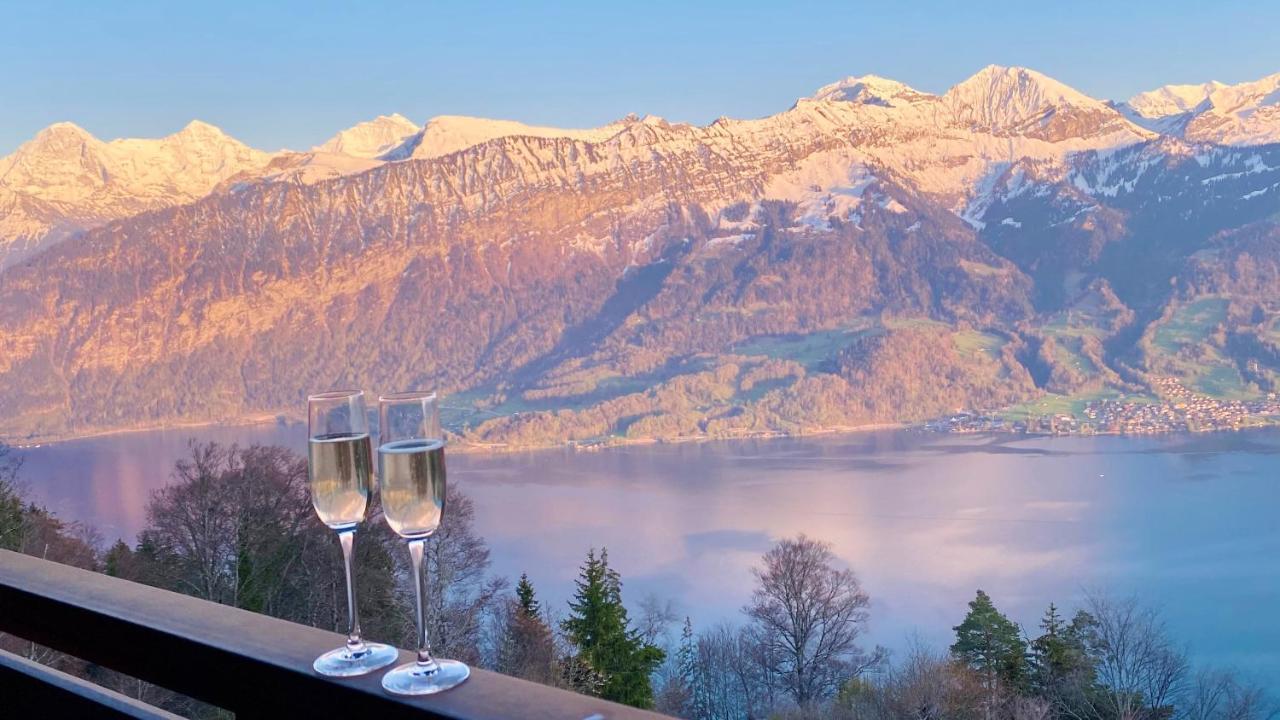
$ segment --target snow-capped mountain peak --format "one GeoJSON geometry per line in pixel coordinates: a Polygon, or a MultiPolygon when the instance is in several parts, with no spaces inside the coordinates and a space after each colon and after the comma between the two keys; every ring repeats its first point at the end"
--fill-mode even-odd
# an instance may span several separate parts
{"type": "Polygon", "coordinates": [[[71,122],[57,122],[41,130],[29,141],[20,146],[13,154],[0,160],[0,181],[4,180],[5,172],[19,163],[59,155],[79,155],[85,146],[99,146],[103,143],[81,127],[71,122]]]}
{"type": "MultiPolygon", "coordinates": [[[[60,122],[43,129],[9,156],[0,160],[0,206],[10,209],[0,216],[0,240],[20,240],[29,250],[47,241],[62,239],[73,230],[150,209],[168,206],[202,197],[227,177],[265,166],[271,156],[243,144],[208,123],[193,121],[177,132],[162,138],[127,138],[104,142],[73,123],[60,122]]],[[[0,261],[11,260],[13,255],[0,246],[0,261]]]]}
{"type": "Polygon", "coordinates": [[[14,153],[0,160],[0,186],[37,195],[47,188],[65,183],[91,186],[102,185],[106,180],[105,144],[87,131],[72,122],[59,122],[42,129],[29,141],[20,146],[14,153]]]}
{"type": "Polygon", "coordinates": [[[1155,119],[1175,115],[1195,110],[1216,91],[1229,86],[1217,81],[1211,81],[1205,83],[1193,84],[1167,85],[1157,89],[1136,94],[1124,104],[1142,118],[1155,119]]]}
{"type": "Polygon", "coordinates": [[[1186,125],[1185,136],[1190,140],[1237,145],[1248,145],[1280,142],[1280,72],[1258,80],[1219,88],[1212,92],[1204,103],[1186,125]]]}
{"type": "Polygon", "coordinates": [[[919,101],[933,96],[915,89],[901,82],[874,75],[851,76],[819,88],[809,99],[819,101],[840,101],[891,107],[919,101]]]}
{"type": "Polygon", "coordinates": [[[958,121],[983,129],[1012,129],[1021,127],[1028,122],[1042,119],[1049,110],[1061,107],[1075,107],[1093,111],[1109,111],[1103,103],[1043,74],[1026,68],[989,65],[944,93],[943,98],[958,121]]]}
{"type": "Polygon", "coordinates": [[[548,138],[566,138],[591,142],[603,142],[630,126],[637,124],[651,125],[663,122],[661,118],[649,116],[642,119],[633,115],[597,128],[572,129],[529,125],[516,121],[462,116],[445,115],[431,118],[419,132],[408,138],[398,147],[384,154],[382,158],[388,160],[418,159],[439,157],[498,138],[517,136],[548,138]]]}
{"type": "Polygon", "coordinates": [[[38,132],[35,138],[37,141],[44,138],[59,137],[72,137],[93,138],[92,134],[75,123],[68,121],[61,121],[52,124],[38,132]]]}
{"type": "Polygon", "coordinates": [[[398,113],[387,115],[381,115],[371,120],[363,122],[338,133],[324,143],[315,147],[313,151],[343,154],[361,158],[377,158],[399,146],[420,129],[417,125],[398,113]]]}
{"type": "Polygon", "coordinates": [[[990,65],[949,90],[941,98],[954,123],[963,127],[1002,136],[1014,135],[1053,142],[1075,139],[1112,139],[1102,144],[1114,145],[1145,139],[1155,135],[1128,120],[1115,108],[1048,76],[1027,68],[990,65]]]}
{"type": "Polygon", "coordinates": [[[1132,119],[1154,130],[1196,142],[1207,142],[1237,145],[1249,145],[1280,142],[1280,72],[1254,81],[1228,85],[1216,81],[1195,85],[1168,85],[1151,91],[1140,93],[1118,107],[1132,119]]]}
{"type": "Polygon", "coordinates": [[[259,183],[318,183],[372,170],[388,163],[444,157],[485,145],[478,153],[508,157],[532,177],[554,176],[566,161],[559,153],[591,166],[593,172],[610,172],[655,158],[689,157],[789,167],[804,160],[780,198],[808,202],[846,185],[850,167],[876,163],[968,219],[968,208],[985,207],[991,178],[1012,162],[1027,161],[1044,168],[1061,167],[1078,152],[1121,148],[1164,136],[1181,142],[1243,145],[1280,142],[1280,73],[1251,83],[1170,86],[1134,97],[1130,105],[1103,103],[1041,73],[1024,68],[991,65],[941,95],[925,93],[900,82],[875,75],[851,76],[825,86],[787,110],[768,117],[742,120],[721,119],[702,127],[634,114],[596,128],[545,127],[515,121],[448,115],[434,117],[421,127],[398,114],[380,116],[342,131],[311,151],[268,154],[246,146],[213,125],[196,120],[166,138],[101,140],[71,122],[52,124],[0,162],[0,267],[14,258],[4,245],[30,249],[62,240],[77,231],[143,211],[185,203],[223,189],[235,193],[259,183]],[[597,146],[585,152],[577,142],[597,146]]]}
{"type": "Polygon", "coordinates": [[[226,133],[216,126],[197,119],[193,119],[173,136],[182,137],[227,137],[226,133]]]}
{"type": "Polygon", "coordinates": [[[1208,100],[1216,111],[1224,113],[1231,113],[1251,108],[1280,105],[1280,72],[1254,81],[1220,87],[1210,94],[1208,100]]]}

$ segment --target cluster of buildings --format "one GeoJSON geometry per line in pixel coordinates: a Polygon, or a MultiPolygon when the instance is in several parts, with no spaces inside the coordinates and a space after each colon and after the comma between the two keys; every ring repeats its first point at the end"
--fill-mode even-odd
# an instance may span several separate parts
{"type": "Polygon", "coordinates": [[[1174,377],[1161,376],[1151,379],[1151,386],[1157,397],[1153,399],[1103,399],[1089,402],[1080,415],[1056,413],[1013,422],[994,414],[961,412],[926,423],[924,429],[928,431],[954,433],[1004,432],[1044,434],[1154,434],[1172,432],[1199,432],[1238,429],[1270,420],[1280,421],[1280,398],[1273,392],[1263,399],[1245,400],[1221,400],[1193,392],[1174,377]]]}
{"type": "Polygon", "coordinates": [[[1159,400],[1152,402],[1121,400],[1102,400],[1091,402],[1085,409],[1086,420],[1100,432],[1132,434],[1158,433],[1176,431],[1204,431],[1231,430],[1258,423],[1259,419],[1269,416],[1280,420],[1280,402],[1274,393],[1263,399],[1249,400],[1221,400],[1195,393],[1173,377],[1156,377],[1151,380],[1151,385],[1159,400]]]}
{"type": "Polygon", "coordinates": [[[1017,427],[998,416],[977,413],[963,412],[958,413],[926,422],[921,429],[931,432],[954,433],[1013,432],[1021,432],[1025,428],[1017,427]]]}

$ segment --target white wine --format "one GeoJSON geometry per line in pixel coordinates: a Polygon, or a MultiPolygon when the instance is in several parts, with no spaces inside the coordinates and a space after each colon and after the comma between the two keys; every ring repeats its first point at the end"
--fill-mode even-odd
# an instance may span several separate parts
{"type": "Polygon", "coordinates": [[[379,447],[379,456],[382,508],[389,525],[398,534],[407,538],[425,537],[438,529],[444,509],[446,490],[446,477],[443,440],[408,440],[389,442],[379,447]]]}
{"type": "Polygon", "coordinates": [[[312,501],[318,515],[325,524],[334,529],[345,529],[363,521],[370,492],[372,463],[370,438],[368,434],[337,433],[310,438],[309,446],[309,473],[312,501]]]}

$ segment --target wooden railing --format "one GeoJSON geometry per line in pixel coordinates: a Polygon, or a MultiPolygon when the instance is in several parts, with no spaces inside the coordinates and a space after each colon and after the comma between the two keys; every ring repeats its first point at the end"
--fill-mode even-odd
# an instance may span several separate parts
{"type": "MultiPolygon", "coordinates": [[[[460,687],[426,699],[391,696],[380,687],[380,673],[348,680],[335,680],[315,675],[310,664],[318,654],[342,644],[344,636],[0,549],[0,630],[234,712],[238,718],[279,717],[447,718],[456,720],[627,719],[659,718],[655,714],[478,669],[460,687]]],[[[85,681],[4,652],[0,656],[0,717],[121,717],[166,718],[174,716],[85,681]]],[[[412,660],[411,654],[402,650],[402,663],[412,660]]]]}

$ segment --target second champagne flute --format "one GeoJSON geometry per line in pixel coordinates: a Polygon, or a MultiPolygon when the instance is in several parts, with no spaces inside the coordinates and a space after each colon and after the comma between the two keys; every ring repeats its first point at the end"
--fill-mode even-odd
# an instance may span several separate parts
{"type": "Polygon", "coordinates": [[[417,660],[394,668],[383,677],[382,685],[388,692],[405,695],[434,694],[457,686],[469,677],[469,667],[460,661],[432,658],[428,644],[424,611],[424,586],[423,565],[426,540],[439,528],[445,510],[446,484],[443,438],[436,395],[428,392],[405,392],[380,397],[380,444],[378,452],[381,495],[384,517],[395,532],[408,540],[415,591],[417,631],[417,660]]]}
{"type": "Polygon", "coordinates": [[[338,534],[343,555],[349,615],[348,638],[345,646],[326,653],[316,659],[313,666],[318,673],[329,676],[348,677],[368,673],[391,664],[399,656],[396,649],[384,644],[364,642],[360,636],[353,562],[354,541],[357,525],[364,520],[372,483],[371,445],[363,391],[335,391],[308,396],[309,424],[309,483],[313,505],[321,520],[338,534]]]}

